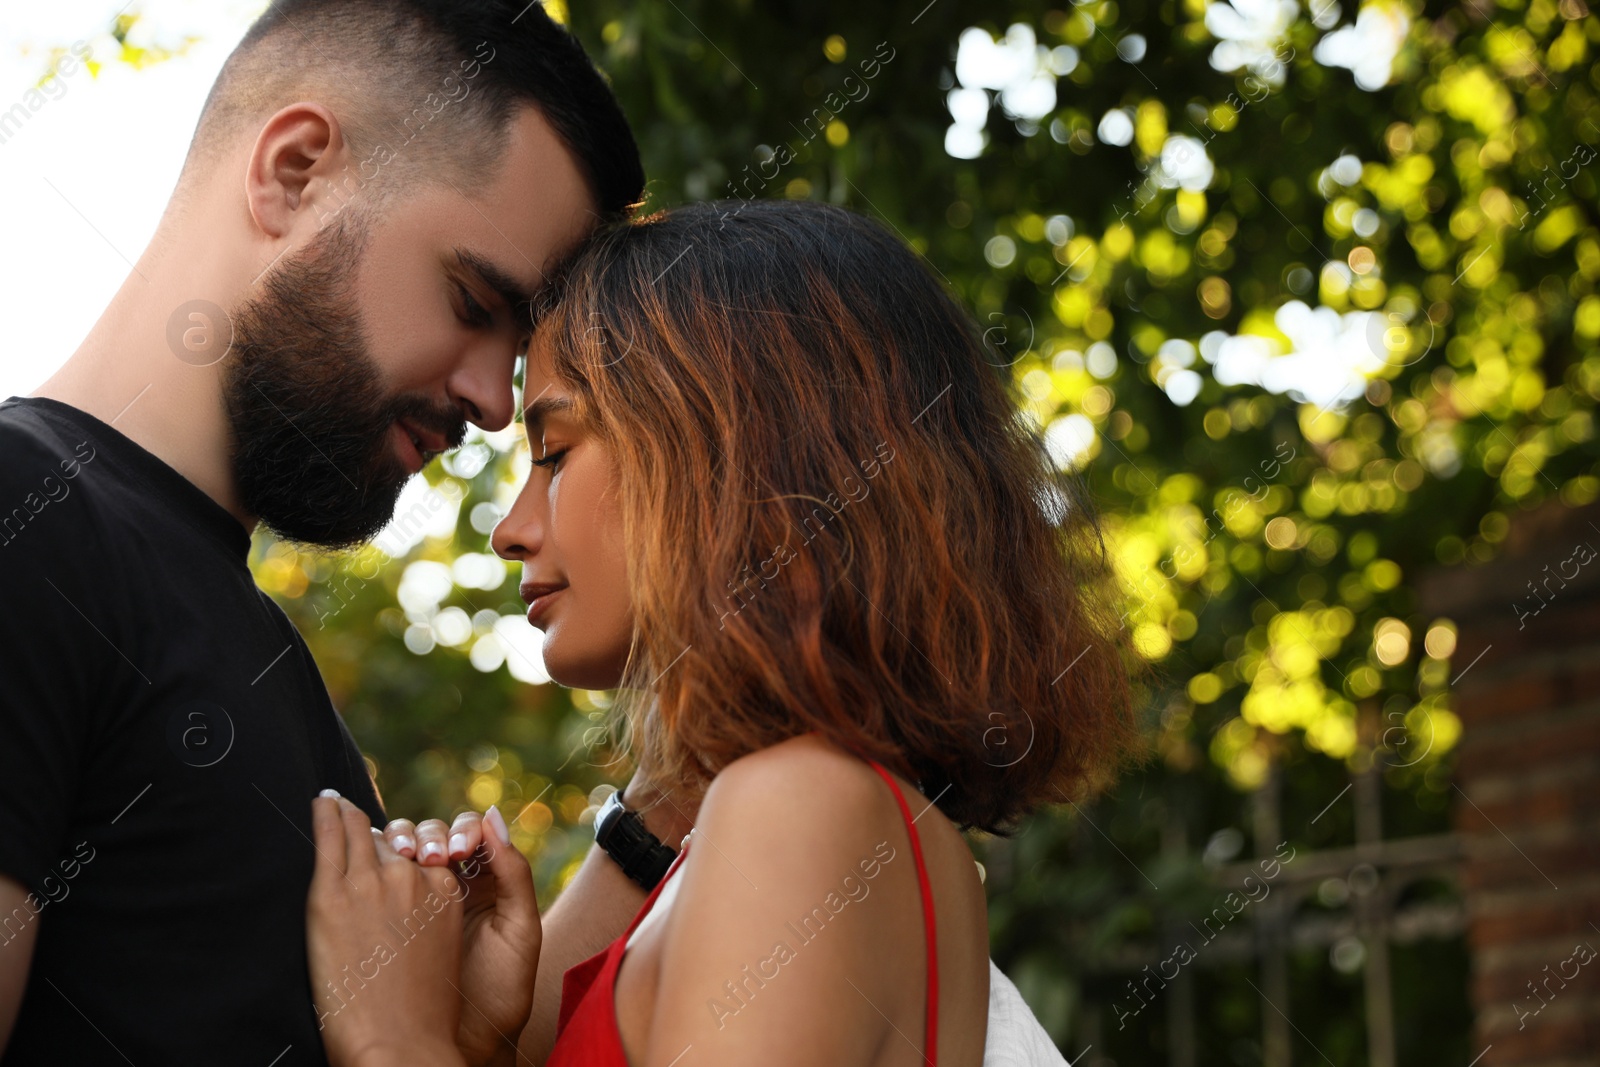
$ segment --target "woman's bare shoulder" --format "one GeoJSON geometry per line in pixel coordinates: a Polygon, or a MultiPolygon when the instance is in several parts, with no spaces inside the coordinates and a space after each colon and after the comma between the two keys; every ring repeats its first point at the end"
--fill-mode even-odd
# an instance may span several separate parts
{"type": "Polygon", "coordinates": [[[710,841],[719,836],[746,839],[752,846],[780,847],[792,862],[771,856],[776,867],[828,866],[866,842],[879,840],[899,817],[889,792],[869,763],[816,735],[801,735],[749,754],[728,765],[710,783],[698,814],[696,829],[710,841]]]}
{"type": "Polygon", "coordinates": [[[903,833],[894,799],[868,763],[816,737],[781,742],[732,763],[714,778],[699,811],[671,920],[663,932],[661,973],[673,978],[663,982],[652,1020],[652,1042],[677,1051],[693,1043],[698,1063],[736,1063],[770,1060],[810,1064],[870,1062],[870,1051],[893,1032],[879,1006],[894,1015],[903,995],[904,973],[890,962],[917,951],[923,933],[914,912],[915,889],[901,885],[899,897],[884,889],[903,833]],[[830,1019],[825,1035],[817,1033],[817,1018],[830,1019]]]}
{"type": "Polygon", "coordinates": [[[748,754],[728,765],[713,781],[712,786],[726,777],[729,781],[743,783],[748,779],[764,779],[774,776],[804,780],[819,775],[828,785],[847,786],[852,782],[869,784],[879,779],[868,762],[818,734],[800,735],[748,754]]]}

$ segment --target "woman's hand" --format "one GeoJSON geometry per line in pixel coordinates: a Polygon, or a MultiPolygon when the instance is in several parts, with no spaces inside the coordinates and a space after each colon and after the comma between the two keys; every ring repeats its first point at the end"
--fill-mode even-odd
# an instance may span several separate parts
{"type": "Polygon", "coordinates": [[[448,829],[442,820],[428,820],[416,826],[405,820],[392,821],[384,831],[385,842],[401,855],[416,856],[423,870],[444,872],[453,865],[465,890],[463,962],[458,989],[462,1003],[457,1045],[470,1064],[488,1063],[497,1056],[511,1058],[532,1009],[534,983],[542,942],[542,929],[530,869],[523,855],[511,844],[505,821],[495,806],[484,817],[464,812],[448,829]]]}
{"type": "Polygon", "coordinates": [[[328,1059],[337,1066],[377,1063],[458,1064],[462,1061],[453,1044],[462,1007],[454,985],[460,969],[464,888],[447,868],[419,866],[396,854],[371,826],[368,817],[350,801],[325,794],[313,799],[313,830],[317,856],[307,904],[308,959],[314,999],[328,1059]]]}

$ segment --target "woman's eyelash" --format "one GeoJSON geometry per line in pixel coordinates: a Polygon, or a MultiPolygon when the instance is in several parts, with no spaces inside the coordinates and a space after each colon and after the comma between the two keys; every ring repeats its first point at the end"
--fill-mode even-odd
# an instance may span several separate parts
{"type": "Polygon", "coordinates": [[[534,466],[554,468],[557,462],[567,453],[568,449],[561,449],[542,458],[531,461],[534,466]]]}

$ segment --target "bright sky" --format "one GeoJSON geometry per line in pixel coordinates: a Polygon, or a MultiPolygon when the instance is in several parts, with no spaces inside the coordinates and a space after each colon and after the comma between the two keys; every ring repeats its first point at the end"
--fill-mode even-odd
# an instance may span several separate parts
{"type": "Polygon", "coordinates": [[[132,42],[177,46],[189,35],[202,39],[188,54],[138,72],[122,64],[107,64],[96,79],[80,68],[41,94],[43,105],[30,111],[24,99],[49,69],[50,50],[85,42],[96,59],[111,60],[119,55],[119,44],[106,32],[125,0],[54,0],[39,4],[8,3],[0,28],[0,117],[21,102],[28,119],[0,130],[0,203],[4,203],[4,254],[0,256],[0,319],[5,325],[0,351],[0,398],[32,392],[78,346],[148,243],[177,176],[202,103],[221,64],[265,2],[261,0],[134,0],[143,15],[132,42]]]}

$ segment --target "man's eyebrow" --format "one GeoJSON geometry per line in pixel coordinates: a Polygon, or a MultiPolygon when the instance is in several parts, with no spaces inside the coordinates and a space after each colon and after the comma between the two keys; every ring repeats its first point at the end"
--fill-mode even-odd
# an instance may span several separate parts
{"type": "Polygon", "coordinates": [[[570,398],[563,396],[545,396],[541,395],[530,402],[524,410],[524,424],[531,432],[542,427],[544,421],[549,415],[559,413],[563,414],[570,413],[574,406],[570,398]]]}
{"type": "Polygon", "coordinates": [[[476,275],[478,280],[494,292],[506,303],[521,326],[529,330],[534,324],[533,295],[514,277],[489,260],[469,250],[459,247],[454,250],[459,264],[465,269],[476,275]]]}

